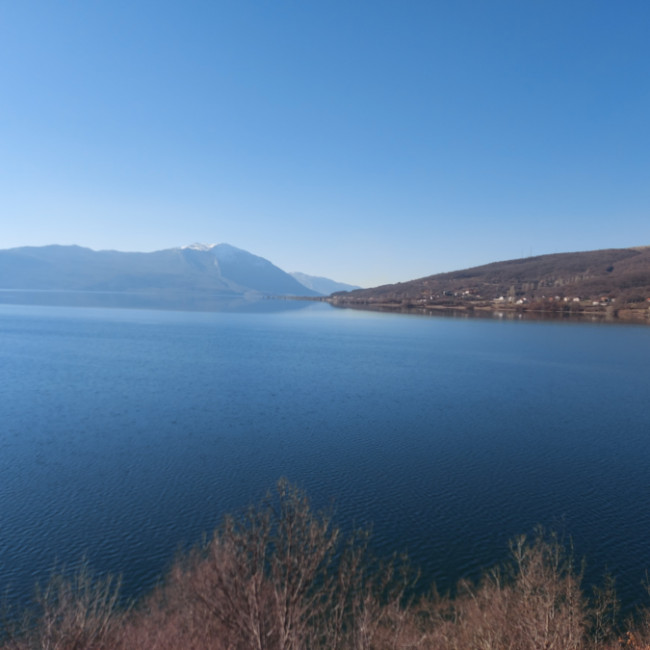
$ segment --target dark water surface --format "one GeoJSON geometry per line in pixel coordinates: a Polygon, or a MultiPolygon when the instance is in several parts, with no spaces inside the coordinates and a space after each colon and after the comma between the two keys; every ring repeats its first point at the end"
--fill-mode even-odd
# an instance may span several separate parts
{"type": "Polygon", "coordinates": [[[641,597],[645,569],[650,567],[650,330],[645,326],[457,320],[336,310],[320,303],[273,313],[203,313],[0,305],[0,584],[17,603],[25,601],[55,562],[74,566],[84,554],[97,571],[124,573],[126,592],[136,595],[149,587],[169,564],[180,544],[191,544],[216,525],[223,514],[257,501],[282,475],[306,489],[317,508],[335,502],[340,524],[373,524],[375,547],[382,553],[407,550],[427,580],[444,588],[508,556],[508,540],[541,524],[573,537],[577,555],[587,557],[589,578],[610,570],[627,605],[641,597]]]}

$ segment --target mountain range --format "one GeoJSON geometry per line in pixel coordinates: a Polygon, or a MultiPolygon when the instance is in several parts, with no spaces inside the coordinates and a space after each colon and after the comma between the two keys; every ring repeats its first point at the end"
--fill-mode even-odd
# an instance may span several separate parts
{"type": "Polygon", "coordinates": [[[193,245],[150,252],[96,251],[78,246],[25,247],[0,250],[0,297],[5,303],[20,292],[30,293],[33,304],[54,304],[56,294],[77,295],[76,303],[119,297],[122,304],[135,298],[186,307],[192,302],[202,308],[211,308],[215,301],[276,297],[325,298],[333,304],[377,308],[449,308],[494,309],[509,308],[554,311],[615,308],[647,309],[650,298],[650,247],[642,247],[553,254],[498,262],[457,271],[432,275],[406,282],[365,289],[302,273],[287,273],[266,259],[227,244],[193,245]]]}
{"type": "Polygon", "coordinates": [[[298,279],[265,259],[228,244],[207,245],[195,244],[190,246],[169,249],[148,253],[105,250],[97,251],[78,246],[61,246],[25,247],[0,250],[0,290],[11,291],[114,293],[184,293],[217,295],[221,297],[285,296],[316,297],[324,294],[318,287],[325,287],[329,292],[351,286],[297,273],[298,279]]]}

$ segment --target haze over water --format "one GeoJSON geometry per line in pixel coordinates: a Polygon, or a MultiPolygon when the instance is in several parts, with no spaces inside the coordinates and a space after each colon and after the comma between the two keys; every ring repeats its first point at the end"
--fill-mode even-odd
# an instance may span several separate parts
{"type": "Polygon", "coordinates": [[[423,582],[435,581],[444,589],[508,556],[508,541],[540,524],[573,538],[577,556],[587,556],[589,580],[610,569],[627,607],[643,594],[641,583],[650,564],[650,522],[648,398],[650,391],[650,330],[646,326],[464,320],[335,310],[324,304],[285,303],[280,311],[203,313],[112,309],[84,309],[1,305],[0,315],[0,579],[15,602],[26,602],[37,579],[44,580],[55,562],[74,566],[85,554],[96,571],[124,573],[126,593],[137,595],[153,584],[181,546],[194,543],[226,514],[258,500],[283,475],[305,488],[317,508],[334,502],[341,525],[373,525],[373,546],[381,553],[406,550],[423,571],[423,582]]]}

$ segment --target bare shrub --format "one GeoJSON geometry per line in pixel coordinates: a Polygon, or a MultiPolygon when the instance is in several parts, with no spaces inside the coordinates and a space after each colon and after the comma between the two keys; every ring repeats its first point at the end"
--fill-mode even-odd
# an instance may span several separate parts
{"type": "Polygon", "coordinates": [[[524,537],[518,538],[512,545],[512,558],[510,563],[501,569],[490,570],[478,584],[460,582],[456,598],[437,598],[421,605],[426,612],[428,627],[427,631],[435,647],[458,650],[469,648],[484,650],[579,650],[586,647],[589,629],[588,608],[580,586],[581,573],[575,571],[571,558],[555,537],[544,539],[541,535],[531,542],[524,537]]]}
{"type": "MultiPolygon", "coordinates": [[[[628,650],[650,650],[650,609],[644,607],[637,610],[637,615],[626,622],[626,629],[619,640],[621,648],[628,650]]],[[[646,572],[646,577],[645,582],[647,591],[650,595],[650,577],[646,572]]]]}
{"type": "MultiPolygon", "coordinates": [[[[588,613],[590,636],[594,649],[609,648],[616,642],[619,636],[619,622],[620,604],[616,594],[613,576],[607,575],[604,580],[603,585],[592,587],[592,597],[589,604],[588,613]]],[[[629,625],[633,626],[632,620],[629,625]]]]}
{"type": "Polygon", "coordinates": [[[19,628],[9,626],[0,650],[368,650],[623,650],[650,650],[650,613],[644,611],[621,632],[616,633],[617,604],[611,580],[587,598],[581,588],[582,571],[575,568],[570,551],[554,536],[540,533],[531,540],[521,536],[511,544],[511,560],[503,566],[487,572],[478,583],[461,581],[453,598],[435,592],[412,598],[414,573],[403,558],[380,562],[368,552],[369,535],[363,531],[344,537],[327,513],[313,511],[305,494],[282,479],[275,492],[239,517],[227,517],[209,540],[176,560],[166,579],[134,608],[119,609],[119,583],[110,578],[95,581],[86,568],[69,580],[59,573],[38,594],[36,612],[19,628]]]}
{"type": "Polygon", "coordinates": [[[391,563],[370,573],[366,534],[358,533],[344,540],[328,514],[312,512],[306,495],[282,479],[274,497],[270,495],[256,508],[252,508],[241,518],[227,517],[207,545],[194,552],[187,561],[174,567],[167,584],[165,600],[184,604],[179,608],[191,614],[184,624],[187,630],[197,630],[206,639],[218,640],[217,647],[247,650],[293,650],[313,648],[368,648],[385,621],[396,621],[397,603],[404,594],[405,584],[391,563]]]}
{"type": "Polygon", "coordinates": [[[54,573],[45,587],[37,587],[35,611],[26,614],[19,627],[14,627],[11,636],[4,647],[19,650],[110,650],[113,646],[112,638],[119,626],[123,615],[118,606],[119,599],[120,581],[109,576],[105,578],[95,578],[86,564],[69,579],[62,571],[54,573]]]}

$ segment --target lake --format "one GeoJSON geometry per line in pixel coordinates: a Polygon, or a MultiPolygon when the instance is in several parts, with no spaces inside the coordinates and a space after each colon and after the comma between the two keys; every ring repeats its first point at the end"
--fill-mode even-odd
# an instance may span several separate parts
{"type": "Polygon", "coordinates": [[[421,317],[334,309],[324,303],[264,302],[259,311],[197,312],[0,305],[0,585],[14,602],[27,603],[36,580],[45,580],[53,564],[76,566],[84,555],[97,572],[123,573],[126,593],[137,596],[156,582],[179,548],[196,542],[226,514],[257,501],[284,475],[307,491],[316,507],[335,506],[337,521],[345,527],[373,525],[373,546],[381,555],[405,550],[422,570],[424,583],[435,580],[442,590],[508,556],[508,541],[540,524],[573,539],[576,555],[587,557],[587,578],[596,580],[607,569],[615,575],[619,593],[628,607],[642,597],[645,569],[650,567],[650,330],[648,326],[421,317]]]}

